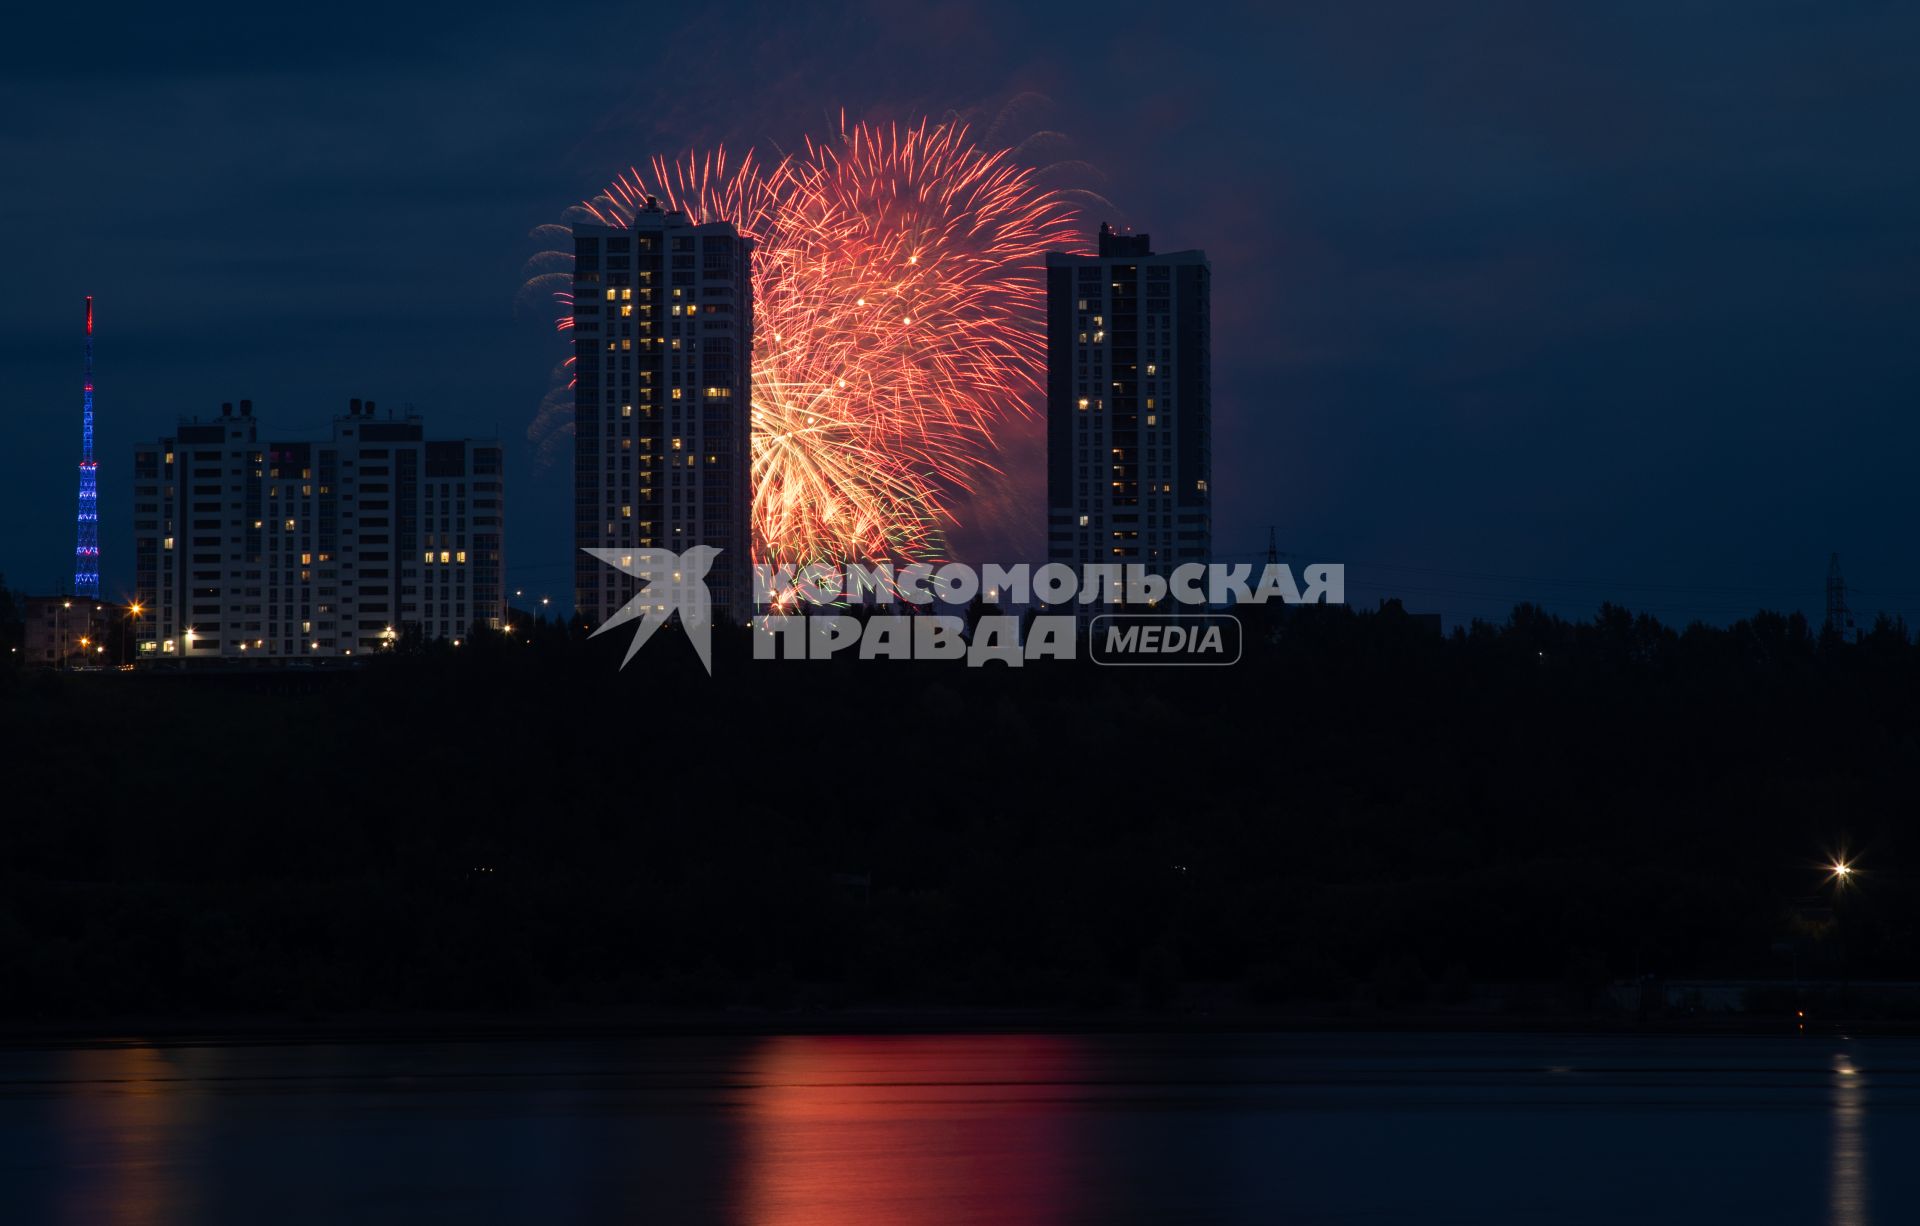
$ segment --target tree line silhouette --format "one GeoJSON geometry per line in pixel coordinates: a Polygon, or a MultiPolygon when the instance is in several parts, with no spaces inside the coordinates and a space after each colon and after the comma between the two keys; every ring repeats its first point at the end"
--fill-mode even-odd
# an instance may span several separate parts
{"type": "Polygon", "coordinates": [[[17,1021],[207,1014],[278,1016],[430,1009],[980,1007],[1251,1009],[1358,1015],[1479,1007],[1564,1014],[1607,1008],[1608,983],[1664,977],[1850,981],[1915,975],[1910,805],[1920,754],[1920,653],[1899,621],[1883,619],[1855,642],[1818,633],[1797,613],[1679,629],[1611,605],[1578,622],[1528,606],[1443,636],[1390,601],[1378,609],[1246,610],[1246,656],[1231,668],[1104,668],[1082,661],[971,669],[947,662],[753,661],[741,634],[718,631],[711,678],[678,634],[661,634],[622,672],[625,641],[536,618],[453,645],[404,635],[398,650],[342,672],[0,674],[0,1015],[17,1021]],[[1860,872],[1838,891],[1823,866],[1849,855],[1860,872]]]}

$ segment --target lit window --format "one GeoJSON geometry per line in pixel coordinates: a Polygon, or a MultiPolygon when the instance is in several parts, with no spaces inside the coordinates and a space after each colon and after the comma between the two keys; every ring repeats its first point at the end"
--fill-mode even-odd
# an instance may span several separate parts
{"type": "Polygon", "coordinates": [[[621,510],[621,517],[624,519],[630,519],[632,515],[632,510],[631,505],[622,505],[621,510]]]}
{"type": "Polygon", "coordinates": [[[1090,521],[1090,516],[1086,514],[1079,515],[1079,526],[1084,527],[1088,526],[1090,521]]]}
{"type": "Polygon", "coordinates": [[[622,407],[621,416],[624,418],[631,418],[633,414],[633,406],[630,404],[624,404],[622,407]]]}
{"type": "Polygon", "coordinates": [[[1078,401],[1078,408],[1083,411],[1088,410],[1090,403],[1089,397],[1081,397],[1078,401]]]}
{"type": "Polygon", "coordinates": [[[609,302],[615,300],[616,296],[616,290],[609,288],[606,292],[606,298],[609,302]]]}
{"type": "Polygon", "coordinates": [[[1146,417],[1146,425],[1153,426],[1157,424],[1157,415],[1153,414],[1148,414],[1146,417]]]}
{"type": "Polygon", "coordinates": [[[683,444],[681,437],[674,437],[671,441],[671,448],[677,451],[682,449],[683,444]]]}
{"type": "Polygon", "coordinates": [[[301,563],[304,567],[306,565],[311,565],[312,559],[311,553],[302,553],[301,558],[301,563]]]}
{"type": "Polygon", "coordinates": [[[1146,367],[1146,373],[1149,375],[1153,375],[1157,373],[1157,365],[1150,363],[1146,367]]]}
{"type": "Polygon", "coordinates": [[[439,560],[441,564],[446,564],[450,562],[450,552],[442,550],[439,555],[439,560]]]}
{"type": "Polygon", "coordinates": [[[174,538],[170,536],[163,539],[163,550],[174,550],[174,538]]]}
{"type": "Polygon", "coordinates": [[[678,400],[682,398],[682,389],[677,386],[671,389],[671,399],[678,400]]]}
{"type": "Polygon", "coordinates": [[[455,559],[456,562],[462,564],[466,563],[467,559],[466,551],[462,550],[456,552],[455,559]]]}
{"type": "Polygon", "coordinates": [[[434,555],[433,551],[429,550],[424,553],[423,561],[427,564],[432,564],[434,561],[434,555]]]}
{"type": "Polygon", "coordinates": [[[296,524],[296,520],[293,518],[289,518],[285,520],[285,528],[287,531],[291,531],[295,530],[296,524]]]}

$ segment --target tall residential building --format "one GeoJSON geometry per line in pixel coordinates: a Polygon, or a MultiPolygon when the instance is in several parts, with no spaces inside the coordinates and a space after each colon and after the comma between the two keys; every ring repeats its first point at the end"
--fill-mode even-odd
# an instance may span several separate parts
{"type": "Polygon", "coordinates": [[[503,625],[504,455],[497,441],[429,440],[419,416],[380,415],[373,401],[351,400],[326,441],[263,441],[250,401],[223,405],[216,420],[183,419],[172,434],[134,451],[134,525],[138,651],[141,658],[289,658],[342,656],[380,649],[415,625],[429,638],[458,639],[476,622],[497,629],[503,625]]]}
{"type": "Polygon", "coordinates": [[[598,627],[637,593],[643,583],[579,550],[588,548],[683,551],[696,544],[722,550],[706,578],[716,615],[743,623],[751,616],[750,421],[753,309],[750,267],[752,244],[729,223],[694,224],[685,213],[666,211],[650,197],[629,228],[575,226],[575,610],[598,627]]]}
{"type": "Polygon", "coordinates": [[[1203,251],[1154,254],[1147,234],[1117,233],[1103,223],[1095,256],[1048,253],[1048,560],[1073,565],[1138,563],[1163,576],[1182,563],[1211,559],[1211,491],[1210,267],[1203,251]]]}

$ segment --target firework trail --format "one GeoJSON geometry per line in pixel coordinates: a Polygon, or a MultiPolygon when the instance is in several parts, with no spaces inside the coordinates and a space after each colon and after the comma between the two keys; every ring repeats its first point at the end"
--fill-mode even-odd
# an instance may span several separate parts
{"type": "MultiPolygon", "coordinates": [[[[1030,413],[1044,361],[1044,252],[1080,247],[1078,218],[1066,194],[1045,187],[1007,151],[980,148],[962,122],[953,120],[907,127],[856,124],[774,163],[716,153],[654,160],[645,172],[635,168],[571,214],[578,221],[627,226],[649,195],[701,222],[729,220],[754,241],[755,337],[752,462],[756,556],[782,566],[822,561],[937,560],[956,499],[992,478],[995,429],[1030,413]]],[[[528,263],[528,287],[550,291],[571,316],[570,286],[544,253],[528,263]]],[[[562,411],[543,404],[543,423],[562,411]]]]}

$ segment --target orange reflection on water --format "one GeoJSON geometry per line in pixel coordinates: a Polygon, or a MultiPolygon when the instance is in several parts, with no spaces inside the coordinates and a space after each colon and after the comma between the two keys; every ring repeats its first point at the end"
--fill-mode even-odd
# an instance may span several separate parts
{"type": "Polygon", "coordinates": [[[195,1096],[185,1091],[173,1052],[147,1047],[112,1047],[66,1052],[69,1081],[59,1099],[60,1129],[69,1153],[67,1190],[61,1201],[61,1220],[78,1224],[110,1223],[114,1226],[151,1226],[193,1220],[191,1185],[175,1159],[182,1132],[193,1122],[195,1096]]]}
{"type": "Polygon", "coordinates": [[[1081,1185],[1069,1119],[1084,1076],[1082,1049],[1070,1036],[788,1036],[767,1039],[754,1053],[742,1100],[743,1172],[739,1218],[756,1226],[863,1226],[1057,1222],[1073,1217],[1075,1188],[1081,1185]]]}

